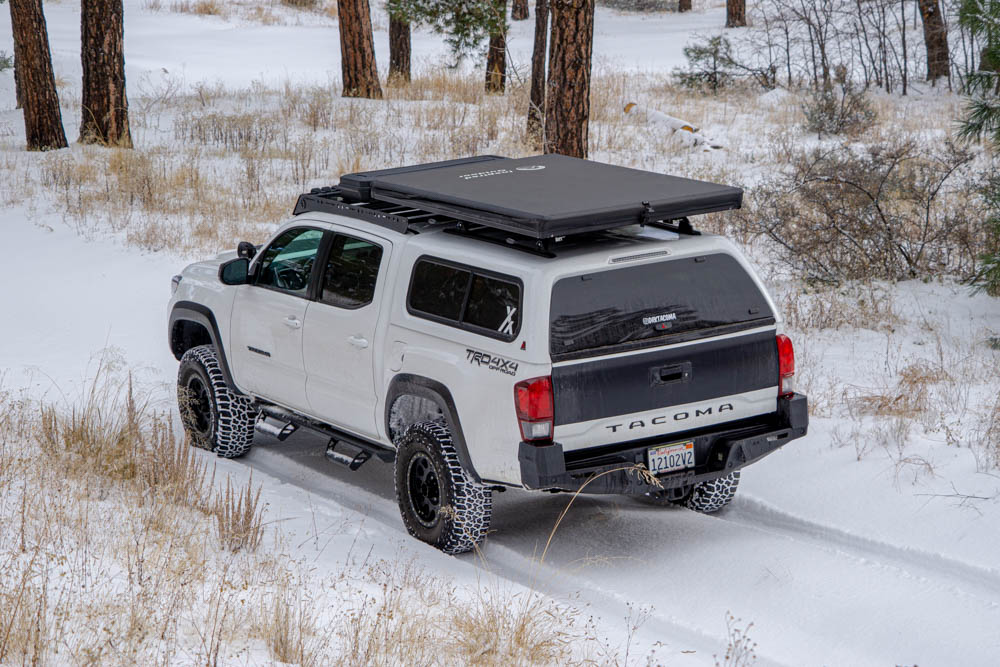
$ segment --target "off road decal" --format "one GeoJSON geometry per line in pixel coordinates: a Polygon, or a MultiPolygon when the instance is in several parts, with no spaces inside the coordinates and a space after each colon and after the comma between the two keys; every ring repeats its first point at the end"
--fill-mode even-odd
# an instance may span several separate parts
{"type": "Polygon", "coordinates": [[[480,366],[484,366],[491,370],[512,376],[516,375],[518,368],[517,362],[483,352],[470,349],[467,349],[467,359],[470,364],[480,366]]]}

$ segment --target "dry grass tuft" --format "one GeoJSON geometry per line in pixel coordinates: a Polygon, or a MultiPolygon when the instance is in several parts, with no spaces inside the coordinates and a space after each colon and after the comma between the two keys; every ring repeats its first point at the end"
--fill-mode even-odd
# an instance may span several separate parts
{"type": "Polygon", "coordinates": [[[225,549],[232,552],[244,551],[255,552],[259,546],[264,534],[263,517],[263,508],[259,505],[261,490],[260,485],[254,492],[252,474],[246,485],[237,489],[232,488],[231,480],[227,478],[225,489],[216,500],[213,509],[219,540],[225,549]]]}
{"type": "Polygon", "coordinates": [[[171,11],[179,13],[186,13],[204,16],[220,16],[224,15],[224,5],[216,0],[179,0],[171,3],[171,11]]]}
{"type": "Polygon", "coordinates": [[[900,325],[901,319],[897,311],[894,294],[889,286],[872,283],[853,283],[838,288],[819,286],[796,285],[784,288],[778,300],[783,315],[788,326],[798,331],[809,331],[826,329],[859,328],[875,331],[891,331],[900,325]]]}
{"type": "Polygon", "coordinates": [[[155,494],[157,502],[181,505],[202,511],[207,511],[211,488],[204,460],[174,435],[172,420],[151,410],[148,396],[138,396],[130,373],[123,381],[116,377],[112,366],[103,360],[82,402],[68,409],[46,404],[41,407],[36,439],[43,453],[63,468],[67,474],[83,477],[93,476],[132,486],[142,494],[155,494]]]}
{"type": "Polygon", "coordinates": [[[454,607],[448,620],[455,652],[463,664],[477,665],[566,664],[571,656],[569,644],[573,639],[564,629],[565,615],[553,602],[532,591],[512,595],[507,591],[495,586],[480,587],[478,596],[470,602],[454,607]]]}
{"type": "Polygon", "coordinates": [[[925,360],[919,360],[911,363],[901,370],[894,385],[881,392],[869,393],[849,393],[844,397],[858,414],[885,417],[902,417],[917,418],[930,408],[931,387],[940,382],[949,381],[947,374],[940,368],[925,360]]]}
{"type": "Polygon", "coordinates": [[[319,614],[314,602],[309,598],[303,586],[292,587],[282,584],[269,600],[262,600],[254,624],[254,634],[263,638],[267,644],[272,658],[278,662],[310,667],[324,664],[320,656],[329,643],[329,638],[319,626],[319,614]]]}
{"type": "Polygon", "coordinates": [[[741,620],[727,612],[726,617],[726,622],[728,641],[725,654],[721,657],[713,656],[716,667],[750,667],[756,663],[756,653],[757,643],[752,641],[749,636],[749,631],[754,627],[752,621],[740,628],[741,620]]]}

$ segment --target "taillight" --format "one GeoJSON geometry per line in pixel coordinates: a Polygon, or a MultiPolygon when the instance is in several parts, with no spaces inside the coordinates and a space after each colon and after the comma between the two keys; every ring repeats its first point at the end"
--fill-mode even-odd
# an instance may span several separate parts
{"type": "Polygon", "coordinates": [[[777,342],[779,366],[779,396],[789,396],[794,393],[794,382],[795,366],[794,351],[792,342],[785,334],[781,334],[777,335],[777,342]]]}
{"type": "Polygon", "coordinates": [[[514,385],[515,406],[522,438],[525,441],[547,440],[552,438],[553,430],[553,395],[551,378],[547,376],[521,381],[514,385]]]}

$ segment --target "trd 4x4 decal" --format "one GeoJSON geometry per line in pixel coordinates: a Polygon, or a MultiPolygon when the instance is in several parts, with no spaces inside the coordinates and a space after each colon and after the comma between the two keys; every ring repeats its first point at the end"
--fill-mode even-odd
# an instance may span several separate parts
{"type": "Polygon", "coordinates": [[[518,368],[517,362],[483,352],[470,349],[467,349],[467,359],[471,365],[485,366],[490,370],[497,371],[512,376],[516,375],[518,368]]]}

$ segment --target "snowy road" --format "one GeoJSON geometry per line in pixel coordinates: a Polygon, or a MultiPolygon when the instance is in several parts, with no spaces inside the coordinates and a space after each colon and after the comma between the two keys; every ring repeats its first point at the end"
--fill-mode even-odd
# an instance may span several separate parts
{"type": "MultiPolygon", "coordinates": [[[[669,664],[704,664],[725,645],[723,618],[727,611],[753,623],[760,665],[995,665],[1000,648],[1000,573],[798,519],[748,495],[739,496],[730,511],[713,518],[684,510],[649,507],[625,498],[579,497],[558,531],[543,566],[537,560],[568,495],[544,496],[511,490],[495,495],[493,531],[485,548],[486,570],[568,601],[606,619],[625,618],[630,609],[651,611],[636,634],[635,645],[647,649],[659,641],[665,645],[655,654],[669,664]]],[[[322,440],[299,434],[283,443],[261,437],[245,464],[338,505],[345,505],[395,530],[404,532],[394,500],[391,466],[373,461],[354,474],[324,459],[322,440]]]]}

